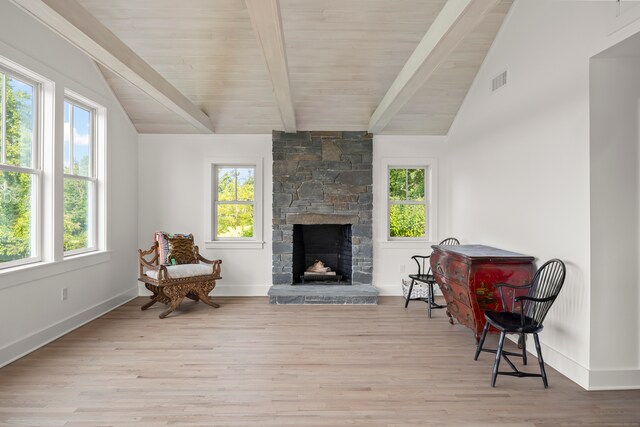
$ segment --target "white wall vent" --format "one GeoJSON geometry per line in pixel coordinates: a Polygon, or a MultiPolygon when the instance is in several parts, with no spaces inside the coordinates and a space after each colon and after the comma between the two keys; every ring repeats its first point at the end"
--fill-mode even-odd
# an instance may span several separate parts
{"type": "Polygon", "coordinates": [[[492,91],[496,91],[498,89],[506,85],[507,83],[507,72],[505,69],[505,71],[501,73],[492,80],[492,91]]]}

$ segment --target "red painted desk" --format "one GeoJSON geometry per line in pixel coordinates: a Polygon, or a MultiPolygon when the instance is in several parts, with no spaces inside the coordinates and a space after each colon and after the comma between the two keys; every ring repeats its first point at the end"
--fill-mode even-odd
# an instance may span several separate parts
{"type": "Polygon", "coordinates": [[[454,316],[459,323],[472,329],[478,342],[485,324],[484,310],[490,310],[499,311],[503,309],[498,290],[493,287],[497,283],[507,283],[513,285],[525,285],[531,282],[535,270],[533,257],[482,245],[472,245],[444,246],[434,245],[430,261],[432,270],[445,298],[447,305],[447,313],[452,324],[454,316]]]}

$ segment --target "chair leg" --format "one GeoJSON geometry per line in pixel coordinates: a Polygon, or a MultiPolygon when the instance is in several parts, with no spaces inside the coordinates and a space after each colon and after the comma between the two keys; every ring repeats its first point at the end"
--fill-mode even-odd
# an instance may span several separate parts
{"type": "Polygon", "coordinates": [[[477,360],[481,351],[482,351],[483,345],[489,329],[489,322],[485,323],[485,324],[481,338],[477,345],[476,354],[475,352],[474,360],[477,360]]]}
{"type": "Polygon", "coordinates": [[[500,361],[502,356],[503,346],[505,338],[505,332],[501,331],[497,348],[496,353],[495,361],[492,373],[491,384],[492,387],[495,387],[496,380],[497,378],[500,361]]]}
{"type": "Polygon", "coordinates": [[[428,298],[428,318],[431,318],[432,316],[432,308],[434,300],[433,299],[433,284],[431,283],[429,283],[428,298]]]}
{"type": "Polygon", "coordinates": [[[411,297],[413,286],[414,288],[415,280],[412,280],[409,290],[407,294],[406,300],[405,303],[405,308],[407,308],[411,297]]]}
{"type": "Polygon", "coordinates": [[[179,296],[181,297],[173,298],[171,300],[170,307],[162,313],[159,316],[160,320],[165,318],[171,313],[176,310],[184,298],[184,296],[179,296]]]}
{"type": "Polygon", "coordinates": [[[199,300],[208,305],[215,308],[219,308],[221,306],[220,305],[212,301],[211,300],[207,293],[203,290],[199,290],[198,289],[197,294],[199,296],[199,300]]]}
{"type": "Polygon", "coordinates": [[[544,365],[544,361],[542,355],[538,334],[534,332],[534,340],[538,358],[538,362],[540,367],[543,383],[545,388],[548,388],[548,383],[545,369],[544,365]]]}
{"type": "Polygon", "coordinates": [[[150,295],[150,301],[143,305],[141,308],[143,311],[149,308],[157,302],[156,298],[155,300],[156,295],[152,295],[151,297],[150,295]]]}
{"type": "Polygon", "coordinates": [[[526,341],[526,336],[525,334],[521,334],[522,350],[523,365],[527,365],[527,360],[526,341]]]}
{"type": "Polygon", "coordinates": [[[159,291],[158,287],[149,284],[145,284],[145,287],[153,293],[150,297],[150,301],[143,305],[141,308],[143,311],[149,308],[157,302],[159,301],[159,295],[160,291],[159,291]]]}

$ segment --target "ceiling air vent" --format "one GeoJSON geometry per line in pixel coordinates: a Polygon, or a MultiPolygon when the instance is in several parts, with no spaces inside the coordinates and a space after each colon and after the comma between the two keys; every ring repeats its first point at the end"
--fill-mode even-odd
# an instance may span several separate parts
{"type": "Polygon", "coordinates": [[[500,88],[506,85],[507,83],[507,72],[506,70],[500,74],[494,78],[493,77],[492,84],[492,91],[495,91],[500,88]]]}

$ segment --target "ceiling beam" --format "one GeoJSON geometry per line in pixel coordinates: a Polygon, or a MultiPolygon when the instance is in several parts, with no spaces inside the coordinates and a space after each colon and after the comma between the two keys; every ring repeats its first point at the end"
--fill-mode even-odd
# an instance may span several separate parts
{"type": "Polygon", "coordinates": [[[296,132],[296,126],[295,111],[291,94],[286,53],[279,4],[279,0],[245,0],[249,15],[261,49],[273,87],[274,94],[285,132],[296,132]]]}
{"type": "Polygon", "coordinates": [[[450,53],[455,49],[465,36],[469,34],[501,0],[448,0],[441,11],[400,72],[371,117],[368,130],[371,133],[380,133],[400,110],[423,85],[445,60],[450,53]]]}
{"type": "Polygon", "coordinates": [[[17,5],[35,17],[51,29],[69,41],[96,61],[120,76],[204,133],[213,133],[214,129],[209,117],[125,44],[75,0],[11,0],[17,5]]]}

